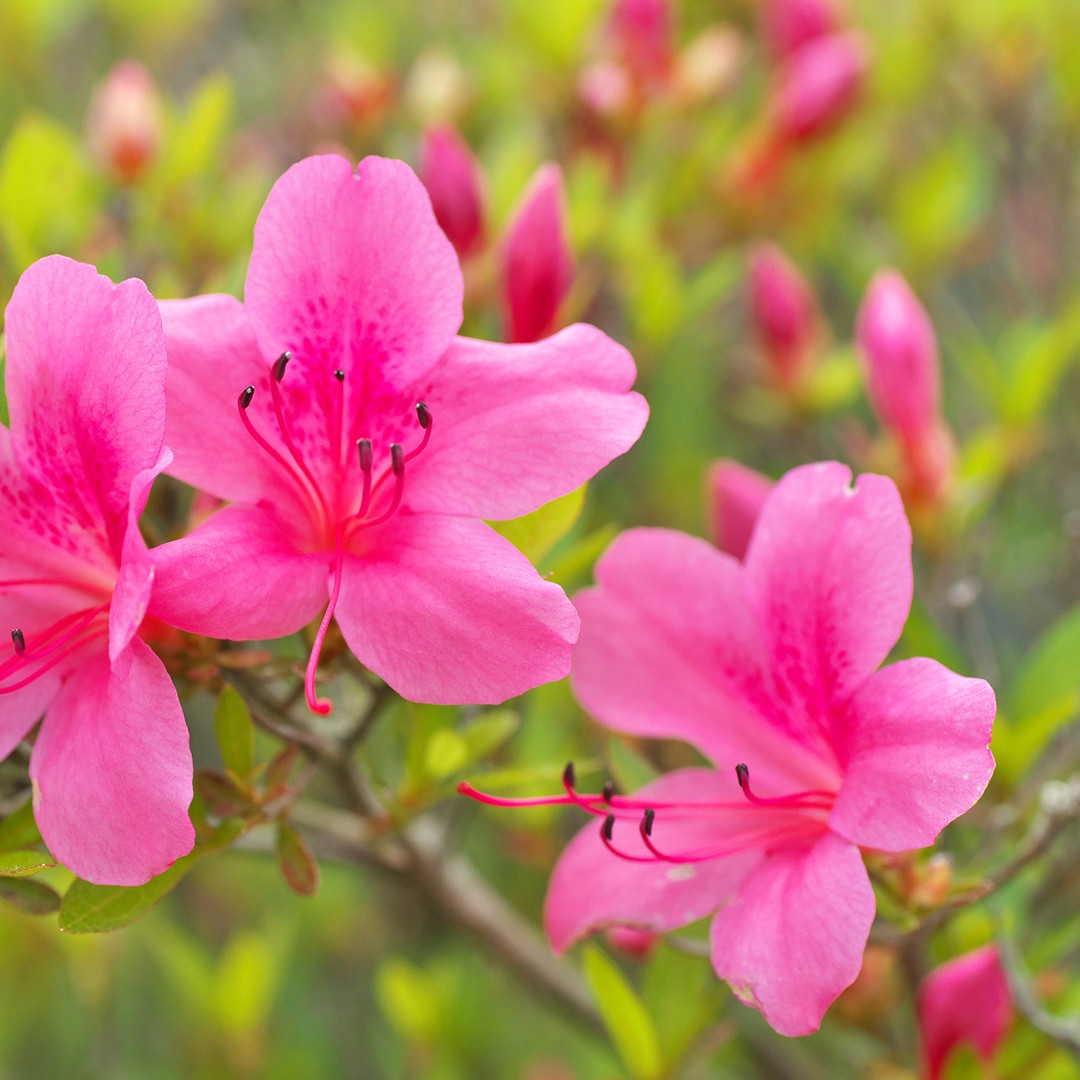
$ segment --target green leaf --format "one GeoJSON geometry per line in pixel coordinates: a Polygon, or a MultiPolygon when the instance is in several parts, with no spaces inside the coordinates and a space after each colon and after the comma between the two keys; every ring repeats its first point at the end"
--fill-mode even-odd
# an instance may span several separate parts
{"type": "Polygon", "coordinates": [[[32,800],[28,800],[0,822],[0,850],[29,849],[40,843],[42,839],[33,814],[32,800]]]}
{"type": "Polygon", "coordinates": [[[247,793],[241,789],[233,778],[225,774],[203,770],[197,770],[194,776],[194,785],[197,793],[210,813],[222,818],[247,817],[254,811],[255,805],[247,793]]]}
{"type": "Polygon", "coordinates": [[[55,867],[57,863],[48,854],[35,850],[6,850],[0,852],[0,877],[20,877],[33,875],[44,869],[55,867]]]}
{"type": "Polygon", "coordinates": [[[37,916],[52,914],[61,907],[61,899],[52,888],[40,882],[26,878],[6,878],[0,878],[0,899],[14,907],[25,914],[37,916]]]}
{"type": "Polygon", "coordinates": [[[530,514],[510,521],[492,523],[493,528],[512,543],[536,566],[543,561],[559,541],[565,537],[577,521],[583,508],[587,485],[583,485],[568,494],[546,504],[530,514]]]}
{"type": "Polygon", "coordinates": [[[300,834],[291,826],[283,822],[278,825],[276,852],[278,864],[285,882],[291,890],[300,895],[311,896],[317,891],[319,878],[318,866],[313,854],[300,834]]]}
{"type": "Polygon", "coordinates": [[[254,762],[254,726],[246,703],[238,691],[232,686],[227,684],[223,688],[218,698],[215,715],[215,732],[223,760],[227,768],[239,777],[246,778],[251,774],[254,762]]]}
{"type": "Polygon", "coordinates": [[[194,863],[193,856],[187,856],[144,885],[131,887],[97,885],[77,878],[64,895],[60,908],[60,930],[69,933],[94,933],[114,931],[137,921],[173,889],[194,863]]]}
{"type": "Polygon", "coordinates": [[[619,1057],[637,1080],[651,1080],[661,1074],[660,1043],[651,1019],[642,1002],[617,966],[596,945],[588,945],[584,957],[584,972],[619,1057]]]}

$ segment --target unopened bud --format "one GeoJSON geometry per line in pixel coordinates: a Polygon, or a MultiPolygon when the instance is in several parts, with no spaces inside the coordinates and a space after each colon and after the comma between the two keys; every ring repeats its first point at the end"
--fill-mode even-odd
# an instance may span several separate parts
{"type": "Polygon", "coordinates": [[[771,479],[757,471],[730,459],[723,459],[713,463],[709,468],[706,479],[706,500],[711,537],[718,548],[740,560],[744,558],[759,514],[773,483],[771,479]]]}
{"type": "Polygon", "coordinates": [[[634,100],[633,87],[629,72],[618,61],[602,60],[588,65],[580,72],[577,85],[580,98],[590,112],[605,118],[617,117],[630,112],[634,100]]]}
{"type": "Polygon", "coordinates": [[[609,18],[609,34],[614,55],[628,71],[637,86],[644,87],[664,81],[668,75],[673,54],[674,18],[672,0],[614,0],[609,18]]]}
{"type": "Polygon", "coordinates": [[[158,88],[148,70],[138,61],[124,60],[115,65],[93,92],[87,114],[88,140],[91,152],[102,168],[120,183],[129,184],[137,181],[158,156],[163,138],[163,108],[158,88]]]}
{"type": "Polygon", "coordinates": [[[675,60],[671,77],[671,91],[676,100],[688,107],[722,95],[732,87],[742,67],[745,57],[745,45],[743,37],[731,26],[713,25],[706,28],[679,53],[675,60]]]}
{"type": "Polygon", "coordinates": [[[439,125],[429,129],[425,135],[421,149],[419,175],[430,195],[436,219],[461,258],[471,254],[482,244],[484,232],[484,205],[480,167],[470,150],[456,130],[448,125],[439,125]]]}
{"type": "Polygon", "coordinates": [[[608,943],[613,949],[639,960],[646,960],[654,949],[660,936],[654,932],[631,926],[616,926],[607,931],[606,936],[608,943]]]}
{"type": "Polygon", "coordinates": [[[774,61],[783,61],[808,41],[831,34],[840,29],[842,22],[833,0],[764,0],[761,7],[761,33],[766,48],[774,61]]]}

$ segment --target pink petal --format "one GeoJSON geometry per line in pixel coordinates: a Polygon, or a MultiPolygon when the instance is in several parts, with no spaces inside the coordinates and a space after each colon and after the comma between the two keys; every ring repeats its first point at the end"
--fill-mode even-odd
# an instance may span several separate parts
{"type": "Polygon", "coordinates": [[[765,633],[784,723],[792,737],[812,746],[831,746],[833,718],[841,704],[879,666],[900,636],[912,599],[911,534],[896,487],[888,478],[863,474],[852,488],[850,471],[845,465],[829,462],[795,468],[778,481],[764,504],[746,555],[747,591],[765,633]]]}
{"type": "Polygon", "coordinates": [[[156,570],[150,613],[172,626],[201,635],[237,640],[274,638],[295,632],[313,619],[328,599],[328,565],[325,553],[306,554],[297,547],[289,532],[272,511],[256,507],[229,506],[213,515],[186,537],[153,549],[151,554],[156,570]]]}
{"type": "Polygon", "coordinates": [[[518,517],[581,485],[615,457],[625,452],[640,437],[649,409],[641,395],[628,392],[636,374],[633,360],[625,349],[591,326],[577,325],[534,345],[502,345],[458,337],[414,395],[431,407],[434,423],[430,444],[413,466],[405,487],[405,501],[412,509],[472,515],[495,519],[518,517]]]}
{"type": "Polygon", "coordinates": [[[39,535],[53,543],[53,530],[69,538],[61,546],[89,546],[119,557],[132,481],[140,471],[155,464],[164,434],[166,353],[157,306],[141,281],[132,279],[115,286],[92,267],[57,255],[33,263],[18,282],[6,313],[6,382],[13,442],[20,464],[51,496],[47,530],[42,514],[35,518],[39,535]]]}
{"type": "Polygon", "coordinates": [[[731,459],[721,459],[710,465],[706,479],[706,499],[711,537],[718,548],[740,560],[744,558],[758,517],[774,481],[760,472],[731,459]]]}
{"type": "Polygon", "coordinates": [[[789,847],[773,853],[742,882],[732,900],[717,913],[712,925],[712,959],[717,974],[729,982],[739,999],[759,1009],[772,1027],[785,1036],[805,1035],[817,1030],[828,1006],[857,977],[875,909],[874,894],[857,848],[844,840],[828,832],[811,847],[789,847]]]}
{"type": "Polygon", "coordinates": [[[578,616],[559,586],[543,580],[517,549],[480,521],[436,515],[401,513],[370,533],[370,550],[346,557],[342,589],[336,615],[342,633],[356,657],[407,699],[435,703],[496,703],[568,674],[571,647],[578,630],[578,616]]]}
{"type": "Polygon", "coordinates": [[[994,759],[988,747],[996,709],[994,693],[986,681],[958,676],[932,659],[918,658],[895,663],[873,674],[857,691],[842,720],[844,731],[840,749],[844,780],[830,820],[830,827],[859,845],[897,852],[931,845],[942,828],[969,808],[980,798],[994,770],[994,759]]]}
{"type": "Polygon", "coordinates": [[[346,370],[354,396],[377,399],[385,386],[400,388],[428,371],[449,344],[462,320],[462,280],[455,252],[435,220],[428,194],[405,163],[374,157],[365,158],[355,169],[343,158],[329,155],[305,159],[288,170],[275,184],[258,219],[245,292],[246,304],[267,364],[285,349],[293,353],[295,366],[309,379],[329,376],[335,368],[346,370]]]}
{"type": "Polygon", "coordinates": [[[583,625],[575,652],[571,686],[586,709],[609,728],[641,736],[682,739],[696,746],[723,770],[748,763],[756,790],[772,795],[827,786],[835,780],[818,758],[784,735],[765,669],[761,633],[748,605],[740,564],[705,541],[666,529],[636,529],[620,534],[596,566],[597,586],[574,597],[583,625]]]}
{"type": "MultiPolygon", "coordinates": [[[[752,849],[730,857],[679,865],[656,861],[641,863],[624,860],[607,850],[600,837],[601,817],[593,818],[570,842],[554,868],[545,902],[544,917],[546,931],[554,949],[560,953],[586,935],[607,927],[627,924],[655,931],[675,929],[705,916],[720,906],[761,855],[752,849]]],[[[732,781],[709,769],[683,769],[664,775],[635,794],[642,799],[699,801],[731,798],[732,781]]],[[[703,833],[700,819],[669,823],[659,814],[654,832],[657,845],[665,843],[673,850],[684,851],[707,846],[718,838],[703,833]]],[[[634,824],[620,821],[613,830],[613,841],[621,851],[635,855],[648,855],[634,824]]]]}
{"type": "Polygon", "coordinates": [[[4,760],[26,736],[35,723],[40,719],[59,689],[61,677],[54,672],[48,672],[21,690],[0,697],[0,761],[4,760]]]}
{"type": "Polygon", "coordinates": [[[133,662],[124,683],[113,676],[104,652],[90,659],[68,678],[50,708],[33,751],[29,773],[35,787],[35,816],[46,844],[57,859],[82,878],[100,884],[139,885],[162,872],[192,848],[195,836],[186,810],[192,798],[192,766],[186,726],[174,687],[160,660],[138,639],[132,642],[133,662]]]}

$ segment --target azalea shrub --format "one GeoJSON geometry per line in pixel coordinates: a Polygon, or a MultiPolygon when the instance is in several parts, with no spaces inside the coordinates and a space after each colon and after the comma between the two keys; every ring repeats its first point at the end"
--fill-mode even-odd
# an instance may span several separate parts
{"type": "Polygon", "coordinates": [[[543,5],[109,3],[56,0],[0,8],[0,284],[5,302],[0,439],[0,599],[11,647],[0,668],[0,935],[14,973],[0,1018],[0,1072],[21,1076],[567,1078],[846,1077],[1069,1080],[1079,1063],[1080,574],[1076,565],[1080,318],[1071,153],[1080,121],[1079,13],[1067,0],[878,4],[853,0],[559,0],[543,5]]]}

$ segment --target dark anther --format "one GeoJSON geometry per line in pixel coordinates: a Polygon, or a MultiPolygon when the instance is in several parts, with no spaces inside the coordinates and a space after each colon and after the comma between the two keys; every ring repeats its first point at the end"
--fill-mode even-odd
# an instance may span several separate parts
{"type": "Polygon", "coordinates": [[[275,362],[273,369],[274,378],[280,383],[284,376],[286,368],[291,359],[291,353],[288,351],[284,351],[275,362]]]}
{"type": "Polygon", "coordinates": [[[24,653],[26,646],[24,635],[20,628],[16,628],[11,631],[11,636],[16,654],[20,655],[24,653]]]}
{"type": "Polygon", "coordinates": [[[250,385],[243,390],[239,396],[238,401],[240,408],[247,409],[251,403],[255,392],[255,387],[250,385]]]}
{"type": "Polygon", "coordinates": [[[395,476],[402,476],[404,469],[404,452],[400,444],[394,443],[390,447],[392,466],[392,470],[395,476]]]}
{"type": "Polygon", "coordinates": [[[427,429],[431,421],[431,414],[429,409],[423,401],[419,401],[416,406],[417,418],[422,429],[427,429]]]}
{"type": "Polygon", "coordinates": [[[643,831],[646,836],[651,836],[655,817],[655,811],[648,807],[644,812],[642,824],[643,831]]]}
{"type": "Polygon", "coordinates": [[[601,833],[602,837],[608,841],[612,840],[613,829],[615,821],[615,816],[609,813],[602,824],[601,833]]]}
{"type": "Polygon", "coordinates": [[[345,372],[340,369],[336,369],[333,373],[334,378],[340,383],[343,383],[345,379],[345,372]]]}
{"type": "Polygon", "coordinates": [[[357,444],[360,468],[365,473],[371,471],[373,458],[372,444],[369,439],[358,439],[357,444]]]}
{"type": "Polygon", "coordinates": [[[740,788],[745,788],[748,783],[749,777],[749,770],[747,765],[743,764],[736,764],[736,772],[738,781],[740,788]]]}
{"type": "Polygon", "coordinates": [[[614,782],[609,779],[604,783],[602,791],[602,797],[605,802],[610,803],[615,791],[614,782]]]}
{"type": "Polygon", "coordinates": [[[567,789],[572,791],[575,787],[575,771],[573,762],[568,762],[563,772],[562,777],[563,784],[567,789]]]}

